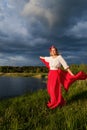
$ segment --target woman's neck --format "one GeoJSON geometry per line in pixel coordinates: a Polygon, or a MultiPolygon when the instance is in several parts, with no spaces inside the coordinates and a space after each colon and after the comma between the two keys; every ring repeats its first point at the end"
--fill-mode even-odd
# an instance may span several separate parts
{"type": "Polygon", "coordinates": [[[52,58],[55,58],[59,55],[52,55],[52,58]]]}

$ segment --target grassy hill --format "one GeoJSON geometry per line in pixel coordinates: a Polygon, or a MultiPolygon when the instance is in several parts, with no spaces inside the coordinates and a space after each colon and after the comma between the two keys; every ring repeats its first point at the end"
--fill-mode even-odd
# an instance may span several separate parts
{"type": "MultiPolygon", "coordinates": [[[[68,92],[65,92],[63,86],[62,88],[62,92],[63,96],[66,100],[67,101],[66,106],[62,107],[63,108],[57,107],[57,108],[52,110],[47,108],[46,104],[49,98],[46,89],[37,91],[32,93],[27,93],[24,95],[13,98],[6,99],[2,100],[0,100],[0,130],[87,130],[87,80],[83,81],[79,81],[81,80],[77,81],[73,84],[71,86],[68,92]]],[[[74,69],[75,71],[75,68],[74,69]]]]}
{"type": "Polygon", "coordinates": [[[47,91],[45,90],[40,90],[36,92],[32,93],[28,93],[25,95],[19,97],[1,100],[0,103],[0,130],[44,130],[42,129],[47,130],[87,130],[87,81],[78,81],[72,85],[69,90],[68,93],[65,92],[63,88],[63,95],[67,101],[67,103],[65,107],[59,108],[59,107],[53,110],[47,108],[46,105],[46,101],[47,103],[49,96],[48,98],[47,91]]]}

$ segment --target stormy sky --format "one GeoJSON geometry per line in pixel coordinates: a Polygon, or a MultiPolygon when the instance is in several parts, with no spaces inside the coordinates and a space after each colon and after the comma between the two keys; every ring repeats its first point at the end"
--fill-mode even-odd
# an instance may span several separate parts
{"type": "Polygon", "coordinates": [[[42,65],[41,61],[39,60],[39,56],[49,56],[49,48],[51,45],[55,45],[58,49],[59,53],[64,57],[68,64],[87,64],[87,0],[0,0],[0,66],[5,65],[15,66],[34,65],[42,65]]]}

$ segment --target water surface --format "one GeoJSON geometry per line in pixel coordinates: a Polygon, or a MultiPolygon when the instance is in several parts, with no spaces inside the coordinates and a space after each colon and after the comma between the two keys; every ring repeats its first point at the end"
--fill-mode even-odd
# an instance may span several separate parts
{"type": "Polygon", "coordinates": [[[46,82],[45,84],[44,79],[40,79],[28,77],[15,77],[17,78],[13,77],[0,77],[0,98],[3,98],[12,97],[24,94],[28,92],[33,92],[39,90],[37,89],[41,89],[46,88],[46,82]]]}

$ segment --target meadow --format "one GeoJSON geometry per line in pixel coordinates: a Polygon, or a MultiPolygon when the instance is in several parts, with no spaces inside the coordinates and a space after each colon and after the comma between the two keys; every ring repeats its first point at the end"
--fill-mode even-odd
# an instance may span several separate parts
{"type": "MultiPolygon", "coordinates": [[[[0,130],[87,130],[87,80],[81,81],[80,79],[70,86],[68,93],[67,91],[66,93],[63,87],[62,88],[62,92],[63,96],[66,100],[67,101],[66,105],[62,107],[63,108],[57,107],[57,108],[52,110],[47,108],[46,104],[49,98],[48,94],[46,89],[42,89],[32,93],[29,93],[29,92],[21,96],[15,97],[16,98],[2,99],[0,101],[0,130]]],[[[87,66],[83,65],[82,65],[78,67],[73,65],[71,68],[74,73],[76,73],[80,70],[87,72],[87,66]]]]}

